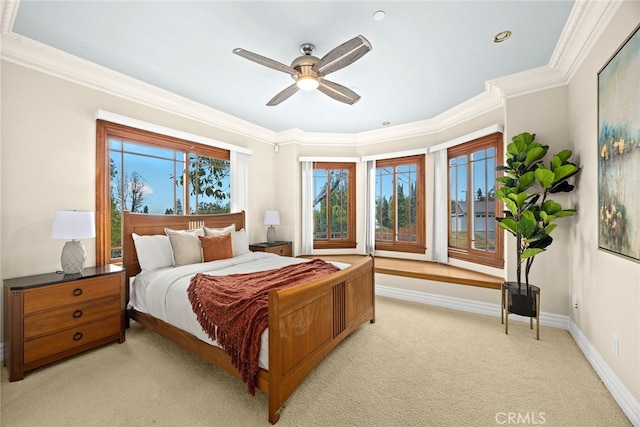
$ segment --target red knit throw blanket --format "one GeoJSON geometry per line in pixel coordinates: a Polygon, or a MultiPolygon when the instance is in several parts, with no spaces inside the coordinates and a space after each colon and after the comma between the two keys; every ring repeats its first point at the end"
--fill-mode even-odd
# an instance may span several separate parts
{"type": "Polygon", "coordinates": [[[248,393],[255,395],[256,376],[259,370],[258,362],[261,344],[261,335],[268,326],[268,290],[273,289],[280,289],[292,287],[330,274],[339,270],[337,267],[320,259],[315,259],[308,262],[292,265],[277,269],[252,273],[215,276],[198,273],[191,279],[188,294],[192,307],[204,331],[213,339],[231,356],[233,365],[240,373],[248,386],[248,393]]]}

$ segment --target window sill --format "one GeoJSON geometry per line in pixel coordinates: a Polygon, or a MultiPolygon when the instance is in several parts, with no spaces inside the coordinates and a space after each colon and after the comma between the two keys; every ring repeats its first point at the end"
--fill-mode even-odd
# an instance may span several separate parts
{"type": "Polygon", "coordinates": [[[448,251],[448,257],[454,259],[474,264],[495,268],[502,269],[504,266],[504,260],[495,258],[487,257],[483,257],[475,255],[470,254],[466,252],[458,251],[450,249],[448,251]]]}
{"type": "MultiPolygon", "coordinates": [[[[463,285],[473,286],[499,290],[505,280],[501,277],[478,272],[460,267],[428,261],[401,259],[375,256],[375,273],[407,277],[463,285]]],[[[330,261],[335,261],[347,263],[354,263],[366,255],[314,255],[312,256],[302,256],[305,258],[321,258],[330,261]]]]}
{"type": "Polygon", "coordinates": [[[341,242],[337,243],[319,242],[314,242],[313,249],[352,249],[357,247],[357,242],[341,242]]]}

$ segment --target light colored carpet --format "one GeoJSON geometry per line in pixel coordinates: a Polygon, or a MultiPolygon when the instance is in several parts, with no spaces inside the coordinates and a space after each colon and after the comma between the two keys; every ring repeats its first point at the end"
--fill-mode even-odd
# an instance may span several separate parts
{"type": "MultiPolygon", "coordinates": [[[[537,341],[526,323],[510,322],[510,335],[505,335],[498,318],[378,297],[375,324],[365,324],[333,351],[289,398],[277,426],[486,426],[520,424],[555,426],[625,426],[630,424],[566,331],[541,327],[541,340],[537,341]]],[[[248,396],[244,383],[218,370],[134,322],[124,344],[111,344],[29,373],[22,382],[9,383],[6,368],[2,371],[1,400],[2,426],[267,426],[267,396],[258,390],[255,397],[248,396]]]]}

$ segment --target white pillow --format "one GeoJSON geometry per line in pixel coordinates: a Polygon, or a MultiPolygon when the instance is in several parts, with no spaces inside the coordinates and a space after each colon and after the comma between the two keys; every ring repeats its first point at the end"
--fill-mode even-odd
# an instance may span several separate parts
{"type": "Polygon", "coordinates": [[[173,230],[165,227],[165,231],[170,241],[173,253],[174,265],[177,266],[187,265],[202,262],[202,249],[198,236],[204,236],[204,232],[203,228],[200,228],[192,230],[173,230]]]}
{"type": "Polygon", "coordinates": [[[173,255],[170,240],[166,235],[139,235],[132,233],[137,256],[140,267],[143,272],[148,271],[152,271],[161,268],[168,267],[172,267],[174,263],[173,255]]]}
{"type": "Polygon", "coordinates": [[[244,228],[239,230],[232,233],[232,248],[234,257],[250,252],[249,247],[247,236],[245,229],[244,228]]]}

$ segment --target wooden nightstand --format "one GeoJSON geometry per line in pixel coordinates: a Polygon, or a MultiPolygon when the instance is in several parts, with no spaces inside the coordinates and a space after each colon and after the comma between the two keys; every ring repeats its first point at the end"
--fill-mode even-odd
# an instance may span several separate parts
{"type": "Polygon", "coordinates": [[[62,274],[52,273],[9,279],[4,279],[4,363],[9,372],[9,381],[23,380],[25,372],[112,341],[125,342],[125,272],[123,268],[113,265],[85,268],[82,275],[67,276],[62,274]]]}
{"type": "Polygon", "coordinates": [[[293,255],[292,246],[292,242],[288,241],[277,241],[272,244],[265,242],[261,243],[257,243],[249,245],[249,249],[254,252],[267,252],[277,254],[283,256],[287,256],[291,257],[293,255]]]}

